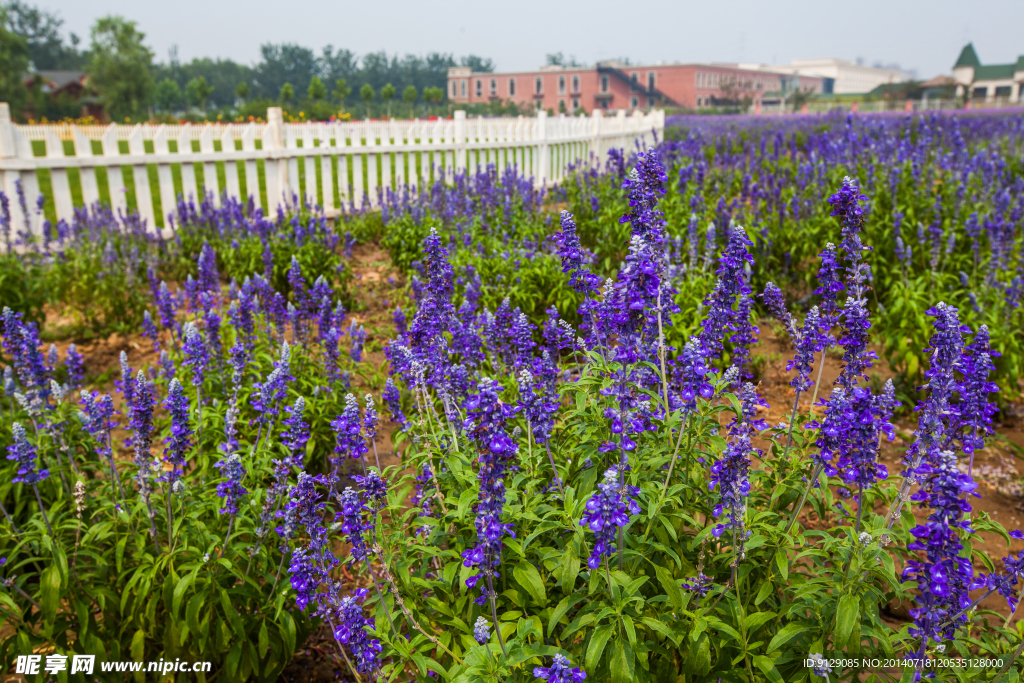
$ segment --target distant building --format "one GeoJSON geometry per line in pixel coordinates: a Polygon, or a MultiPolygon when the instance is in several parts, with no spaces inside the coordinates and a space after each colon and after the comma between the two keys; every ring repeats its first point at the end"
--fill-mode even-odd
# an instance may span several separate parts
{"type": "Polygon", "coordinates": [[[822,58],[820,59],[801,59],[793,60],[787,65],[738,64],[737,66],[750,69],[762,69],[768,71],[793,74],[807,77],[816,76],[824,79],[823,90],[826,94],[855,94],[868,93],[880,86],[900,83],[913,80],[914,73],[896,68],[866,66],[838,58],[822,58]]]}
{"type": "Polygon", "coordinates": [[[81,71],[56,71],[44,70],[35,72],[24,80],[24,85],[30,89],[38,87],[40,93],[47,97],[51,101],[59,101],[64,102],[69,114],[73,109],[75,115],[90,116],[99,119],[103,119],[103,108],[97,98],[93,96],[88,87],[88,73],[81,71]]]}
{"type": "Polygon", "coordinates": [[[962,50],[953,68],[953,78],[957,84],[956,96],[962,96],[966,93],[972,99],[991,101],[999,99],[1011,102],[1024,102],[1024,55],[1018,57],[1016,63],[989,65],[981,65],[972,43],[968,43],[962,50]]]}
{"type": "Polygon", "coordinates": [[[717,64],[682,64],[630,65],[619,62],[600,62],[594,67],[547,66],[535,71],[495,73],[474,73],[469,67],[452,67],[448,73],[448,97],[452,102],[468,104],[495,101],[511,101],[522,107],[572,113],[579,111],[589,113],[596,109],[648,109],[654,107],[696,108],[748,103],[776,102],[797,90],[809,93],[822,93],[822,78],[758,70],[752,70],[717,64]]]}

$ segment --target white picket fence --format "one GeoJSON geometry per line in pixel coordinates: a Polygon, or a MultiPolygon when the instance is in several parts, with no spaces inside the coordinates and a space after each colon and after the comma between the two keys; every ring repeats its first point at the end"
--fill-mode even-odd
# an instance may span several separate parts
{"type": "MultiPolygon", "coordinates": [[[[20,125],[12,123],[7,103],[0,103],[0,187],[10,199],[13,224],[23,225],[24,216],[16,197],[16,181],[20,180],[31,207],[40,193],[39,170],[47,169],[57,218],[70,220],[76,204],[108,203],[114,211],[136,210],[150,225],[165,226],[165,217],[173,211],[179,196],[189,198],[211,193],[218,204],[223,196],[248,196],[268,215],[292,200],[293,193],[321,206],[330,218],[351,205],[362,206],[364,195],[373,206],[378,202],[378,190],[427,183],[492,164],[500,171],[512,166],[542,187],[562,181],[571,165],[601,163],[610,148],[633,148],[636,141],[647,145],[663,135],[665,117],[662,111],[605,117],[599,110],[589,117],[548,116],[541,110],[536,117],[468,118],[459,110],[451,120],[283,123],[281,108],[268,108],[267,123],[182,125],[20,125]],[[32,141],[43,141],[45,155],[35,156],[32,141]],[[106,184],[99,181],[97,170],[105,168],[106,184]],[[134,188],[133,199],[126,186],[130,177],[134,188]]],[[[41,230],[42,217],[30,207],[28,218],[35,231],[41,230]]]]}

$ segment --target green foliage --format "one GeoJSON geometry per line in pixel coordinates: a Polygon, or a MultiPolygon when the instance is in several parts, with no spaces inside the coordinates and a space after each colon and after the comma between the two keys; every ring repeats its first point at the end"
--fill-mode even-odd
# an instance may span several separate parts
{"type": "Polygon", "coordinates": [[[238,83],[235,89],[235,93],[236,97],[244,101],[249,97],[250,93],[250,88],[247,82],[242,81],[238,83]]]}
{"type": "Polygon", "coordinates": [[[40,325],[44,318],[44,307],[47,301],[46,290],[43,268],[32,261],[24,260],[13,254],[0,255],[0,311],[7,307],[24,315],[24,319],[40,325]]]}
{"type": "Polygon", "coordinates": [[[294,89],[291,84],[286,82],[281,87],[279,95],[279,99],[283,102],[287,103],[291,102],[294,98],[294,89]]]}
{"type": "Polygon", "coordinates": [[[154,104],[158,110],[165,112],[172,112],[180,107],[183,99],[182,91],[176,82],[166,77],[156,85],[154,92],[154,104]]]}
{"type": "Polygon", "coordinates": [[[153,57],[152,51],[142,43],[146,35],[139,31],[136,22],[112,15],[98,19],[92,29],[89,70],[92,84],[103,101],[105,109],[115,120],[143,115],[150,100],[155,85],[150,68],[153,57]]]}
{"type": "Polygon", "coordinates": [[[8,26],[8,10],[0,6],[0,101],[8,102],[12,108],[12,113],[20,112],[27,97],[27,92],[23,83],[23,78],[29,66],[29,55],[28,44],[24,37],[16,34],[8,26]]]}
{"type": "Polygon", "coordinates": [[[327,89],[322,80],[318,77],[313,77],[311,80],[307,90],[307,94],[310,100],[315,102],[317,101],[324,100],[327,96],[327,89]]]}
{"type": "Polygon", "coordinates": [[[209,84],[203,76],[199,76],[190,80],[185,89],[185,95],[186,99],[191,106],[201,108],[205,113],[208,99],[213,91],[213,86],[209,84]]]}

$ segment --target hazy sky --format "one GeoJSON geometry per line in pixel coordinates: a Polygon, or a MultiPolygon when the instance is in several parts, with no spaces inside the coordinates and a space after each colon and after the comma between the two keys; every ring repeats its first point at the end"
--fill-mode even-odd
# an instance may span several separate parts
{"type": "Polygon", "coordinates": [[[168,49],[176,44],[183,62],[198,56],[230,58],[245,63],[257,62],[260,43],[295,42],[318,50],[327,43],[362,54],[383,49],[391,53],[451,52],[458,56],[471,53],[492,58],[499,70],[532,69],[544,63],[545,54],[560,51],[586,63],[625,56],[635,63],[709,61],[787,62],[793,58],[837,57],[903,65],[925,79],[949,71],[965,41],[972,40],[983,63],[1008,63],[1024,52],[1024,1],[1018,0],[712,0],[693,2],[658,0],[590,0],[584,3],[555,0],[517,0],[499,3],[476,0],[367,1],[335,0],[249,0],[243,3],[212,0],[34,0],[65,19],[65,30],[77,33],[87,43],[90,26],[98,16],[116,13],[138,22],[159,61],[167,61],[168,49]]]}

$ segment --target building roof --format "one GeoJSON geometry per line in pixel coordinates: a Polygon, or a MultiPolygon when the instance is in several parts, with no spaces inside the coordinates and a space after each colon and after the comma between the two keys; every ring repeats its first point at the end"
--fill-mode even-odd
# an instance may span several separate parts
{"type": "Polygon", "coordinates": [[[972,43],[968,43],[962,50],[953,68],[964,67],[972,67],[976,68],[981,66],[980,61],[976,53],[972,43]]]}
{"type": "Polygon", "coordinates": [[[56,89],[60,89],[71,83],[81,83],[87,74],[83,71],[55,70],[45,70],[36,72],[39,76],[53,83],[56,89]]]}
{"type": "Polygon", "coordinates": [[[952,86],[956,85],[956,80],[947,75],[938,75],[927,81],[920,84],[922,88],[934,88],[952,86]]]}
{"type": "Polygon", "coordinates": [[[1013,79],[1016,68],[1016,64],[1001,64],[999,65],[989,65],[979,66],[975,68],[974,77],[974,81],[985,80],[1000,80],[1013,79]]]}

